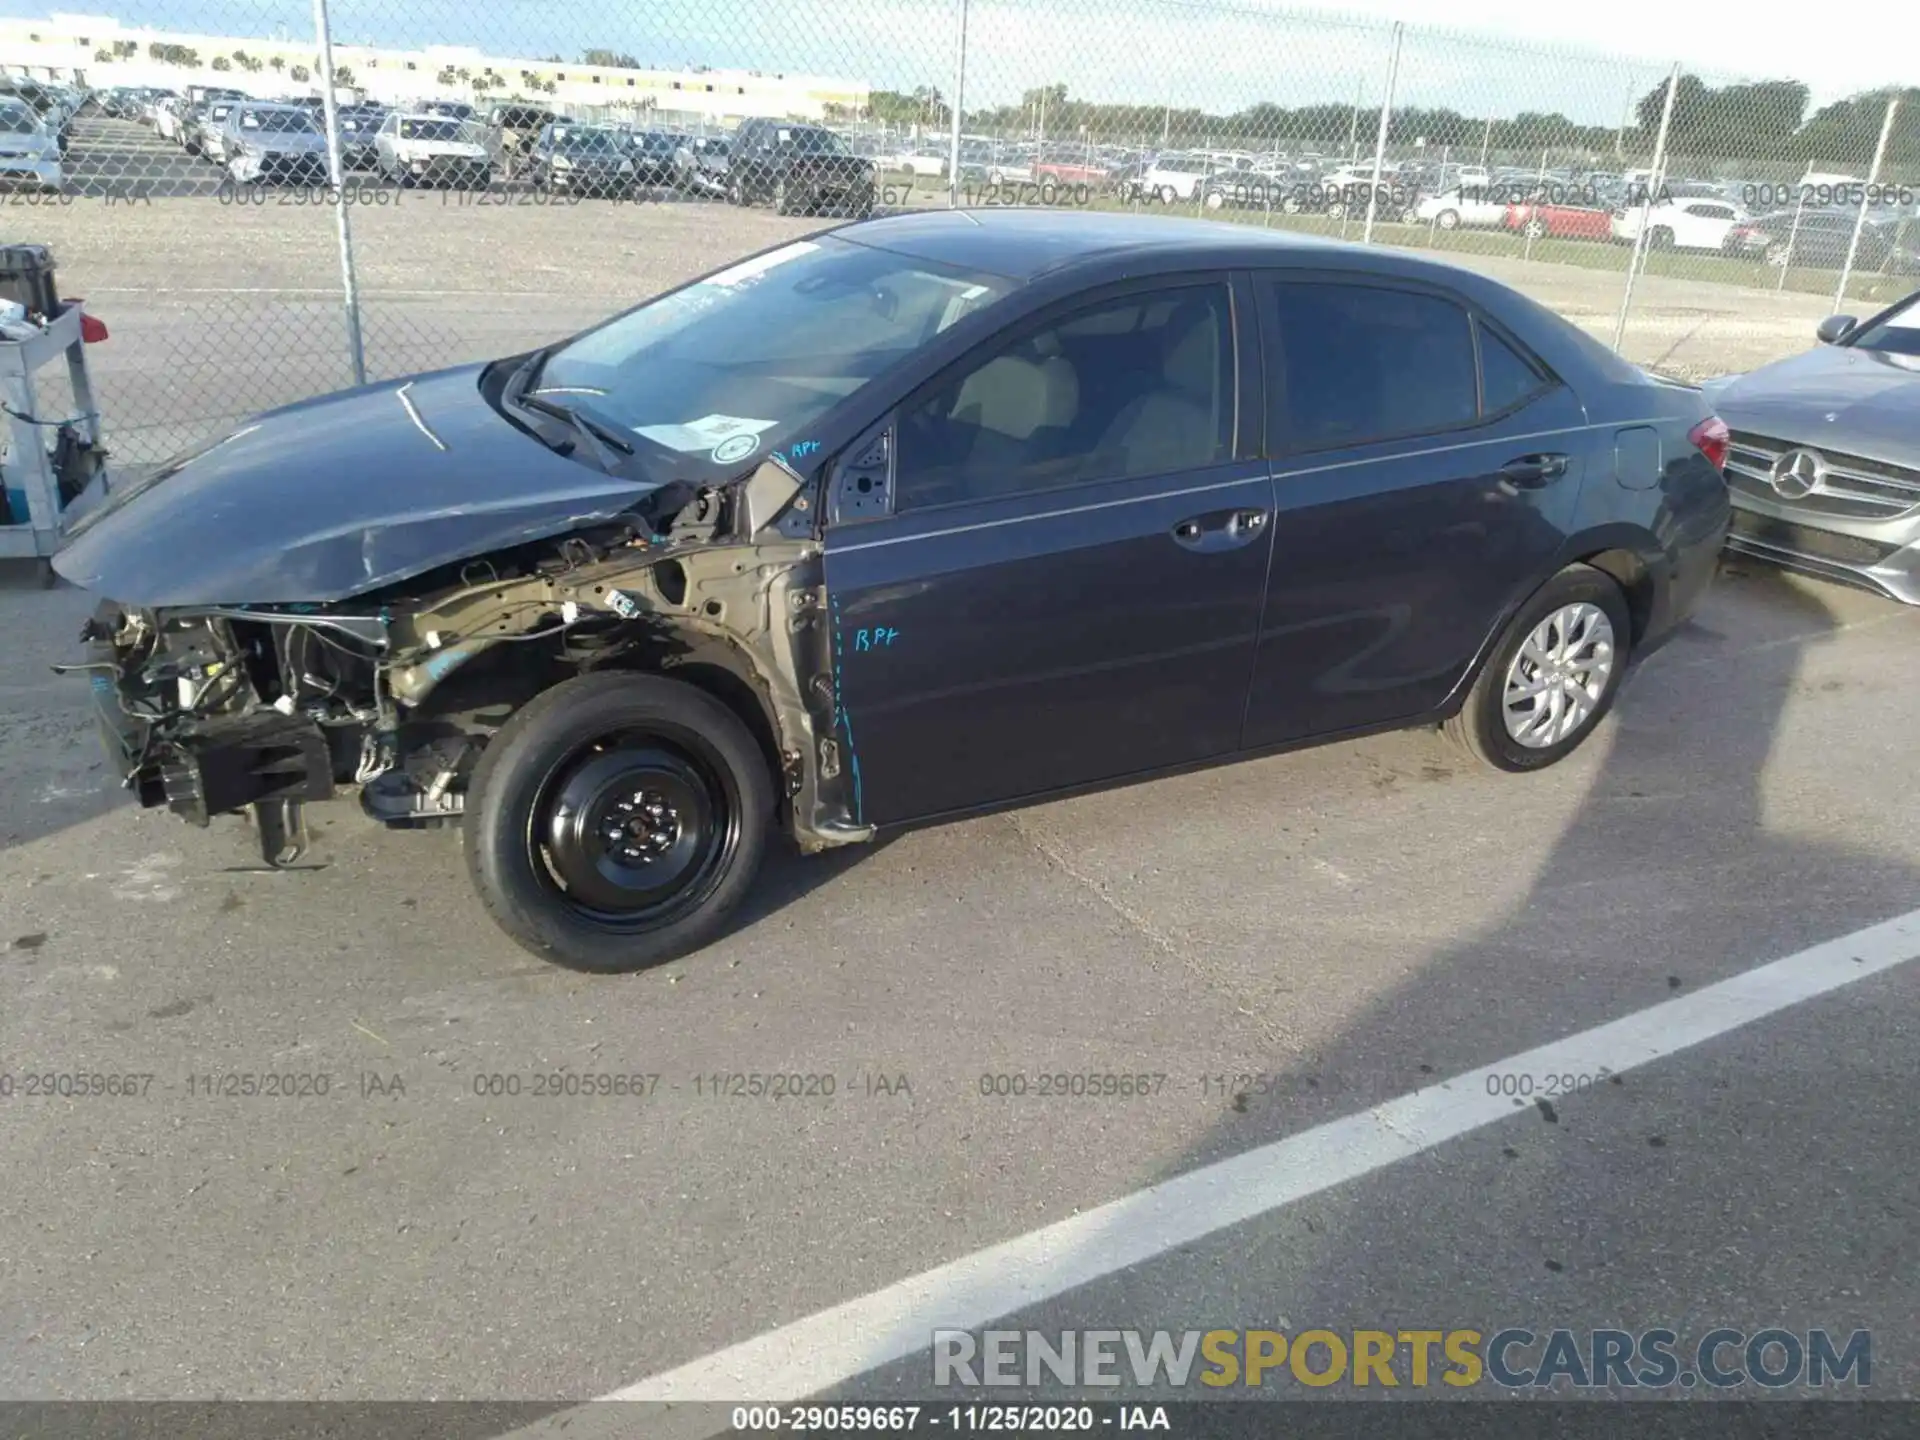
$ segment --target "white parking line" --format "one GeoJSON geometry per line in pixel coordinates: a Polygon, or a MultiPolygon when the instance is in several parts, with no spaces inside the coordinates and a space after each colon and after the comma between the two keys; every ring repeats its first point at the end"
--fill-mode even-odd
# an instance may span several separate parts
{"type": "MultiPolygon", "coordinates": [[[[1920,910],[1814,947],[1575,1035],[1461,1074],[1374,1107],[1192,1171],[911,1277],[618,1390],[603,1401],[788,1402],[818,1394],[858,1375],[930,1348],[933,1328],[973,1328],[1157,1257],[1229,1227],[1341,1185],[1513,1115],[1521,1101],[1489,1091],[1489,1076],[1620,1073],[1630,1071],[1920,956],[1920,910]]],[[[550,1417],[520,1435],[556,1433],[589,1415],[591,1405],[550,1417]]]]}

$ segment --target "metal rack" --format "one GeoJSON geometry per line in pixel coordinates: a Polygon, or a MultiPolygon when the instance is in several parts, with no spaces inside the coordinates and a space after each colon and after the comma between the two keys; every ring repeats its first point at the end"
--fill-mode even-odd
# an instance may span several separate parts
{"type": "Polygon", "coordinates": [[[48,446],[51,435],[63,422],[72,424],[84,440],[97,447],[100,441],[99,422],[85,359],[81,305],[72,302],[39,333],[19,342],[0,338],[0,389],[3,393],[10,444],[0,468],[0,478],[16,505],[11,523],[0,525],[0,558],[38,559],[43,583],[50,585],[55,581],[50,559],[60,546],[62,501],[48,446]],[[38,406],[35,374],[64,356],[77,415],[43,416],[38,406]],[[17,514],[17,497],[24,492],[28,513],[24,522],[17,514]]]}

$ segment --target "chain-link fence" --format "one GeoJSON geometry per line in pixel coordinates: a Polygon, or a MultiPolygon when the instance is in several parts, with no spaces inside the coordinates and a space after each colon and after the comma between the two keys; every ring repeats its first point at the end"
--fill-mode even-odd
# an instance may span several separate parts
{"type": "Polygon", "coordinates": [[[866,7],[750,7],[737,0],[590,0],[576,7],[404,0],[139,0],[123,15],[0,19],[0,118],[9,238],[52,244],[67,294],[83,294],[115,334],[91,356],[96,388],[118,462],[140,466],[206,438],[236,417],[354,383],[524,350],[834,214],[933,206],[1022,206],[1192,215],[1432,252],[1527,290],[1641,363],[1692,378],[1749,367],[1804,347],[1832,309],[1877,307],[1920,281],[1920,91],[1821,99],[1790,79],[1761,82],[1609,55],[1543,50],[1477,36],[1192,0],[883,0],[866,7]]]}

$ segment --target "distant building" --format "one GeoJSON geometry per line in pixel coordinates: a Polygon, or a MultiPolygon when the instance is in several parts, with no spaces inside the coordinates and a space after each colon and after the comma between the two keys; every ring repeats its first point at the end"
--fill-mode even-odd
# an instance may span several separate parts
{"type": "MultiPolygon", "coordinates": [[[[871,88],[866,81],[706,67],[625,69],[491,54],[475,47],[431,46],[410,50],[341,43],[336,36],[333,60],[370,99],[392,104],[457,99],[483,107],[499,100],[525,99],[562,111],[598,111],[696,123],[720,123],[758,116],[819,120],[853,118],[866,114],[871,88]]],[[[0,70],[83,82],[93,86],[223,84],[266,98],[314,93],[319,70],[317,46],[311,36],[219,36],[126,25],[112,17],[56,12],[43,19],[0,18],[0,70]]]]}

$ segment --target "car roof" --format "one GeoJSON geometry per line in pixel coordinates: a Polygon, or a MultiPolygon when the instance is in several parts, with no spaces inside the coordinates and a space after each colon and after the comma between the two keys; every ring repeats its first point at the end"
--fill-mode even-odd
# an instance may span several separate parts
{"type": "Polygon", "coordinates": [[[1023,282],[1062,269],[1109,265],[1121,271],[1129,260],[1151,255],[1164,262],[1202,266],[1329,264],[1432,279],[1456,287],[1466,273],[1448,265],[1376,247],[1365,247],[1298,232],[1264,229],[1230,222],[1099,212],[1070,215],[1052,209],[921,210],[842,226],[833,232],[847,240],[1023,282]]]}

